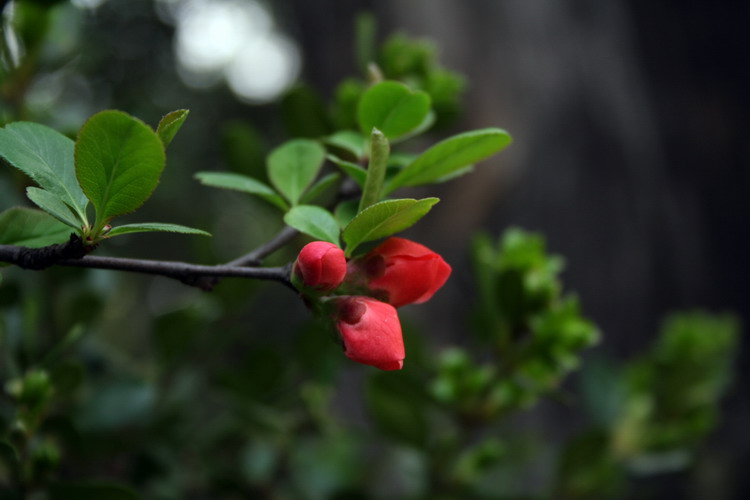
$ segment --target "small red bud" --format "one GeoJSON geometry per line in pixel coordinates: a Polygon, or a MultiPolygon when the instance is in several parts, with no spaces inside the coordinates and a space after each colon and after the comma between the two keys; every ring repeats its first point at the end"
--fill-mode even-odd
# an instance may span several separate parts
{"type": "Polygon", "coordinates": [[[301,250],[295,263],[293,273],[301,282],[304,286],[322,292],[327,292],[335,289],[343,282],[347,269],[346,259],[343,250],[331,243],[322,241],[316,241],[308,244],[301,250]]]}
{"type": "Polygon", "coordinates": [[[353,285],[360,285],[364,283],[372,295],[382,299],[395,307],[416,303],[422,303],[428,300],[444,285],[451,273],[451,268],[440,255],[420,244],[403,238],[391,237],[367,254],[349,262],[349,270],[346,280],[353,285]]]}
{"type": "Polygon", "coordinates": [[[340,334],[345,348],[345,355],[356,362],[377,367],[383,370],[397,370],[402,368],[405,353],[400,322],[396,311],[393,306],[368,297],[352,296],[344,296],[334,298],[336,327],[340,334]]]}

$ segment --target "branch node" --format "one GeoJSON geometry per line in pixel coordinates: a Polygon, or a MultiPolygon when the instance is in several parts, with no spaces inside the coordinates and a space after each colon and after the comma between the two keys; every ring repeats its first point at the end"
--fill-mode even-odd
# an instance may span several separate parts
{"type": "Polygon", "coordinates": [[[70,238],[67,242],[40,248],[17,247],[14,263],[19,267],[31,270],[42,270],[52,266],[61,260],[80,259],[96,247],[94,246],[85,246],[81,238],[74,234],[71,234],[70,238]]]}

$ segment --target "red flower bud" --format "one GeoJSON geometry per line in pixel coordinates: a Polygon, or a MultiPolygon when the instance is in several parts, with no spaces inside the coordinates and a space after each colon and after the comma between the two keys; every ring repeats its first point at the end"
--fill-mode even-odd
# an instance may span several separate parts
{"type": "Polygon", "coordinates": [[[343,250],[332,243],[321,241],[316,241],[308,244],[301,250],[295,263],[293,273],[295,277],[300,280],[304,286],[324,292],[335,290],[342,282],[346,274],[347,266],[343,250]]]}
{"type": "Polygon", "coordinates": [[[451,267],[436,253],[421,244],[403,238],[391,237],[363,257],[350,261],[348,280],[355,286],[366,286],[373,295],[396,307],[414,303],[422,303],[430,299],[446,282],[451,272],[451,267]]]}
{"type": "Polygon", "coordinates": [[[356,362],[377,367],[383,370],[397,370],[402,368],[405,354],[401,328],[397,312],[393,306],[368,297],[354,296],[344,296],[334,299],[336,326],[341,336],[345,349],[345,355],[356,362]]]}

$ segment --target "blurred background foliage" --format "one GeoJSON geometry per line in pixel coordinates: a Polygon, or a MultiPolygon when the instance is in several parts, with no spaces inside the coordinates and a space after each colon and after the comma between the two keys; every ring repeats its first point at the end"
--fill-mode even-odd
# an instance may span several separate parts
{"type": "MultiPolygon", "coordinates": [[[[697,311],[670,314],[656,332],[657,319],[668,310],[706,305],[748,311],[735,275],[742,241],[726,250],[746,212],[734,210],[743,174],[736,167],[732,97],[737,95],[731,61],[709,57],[732,40],[731,20],[701,10],[701,3],[666,2],[656,13],[635,2],[584,3],[577,9],[549,1],[533,6],[524,2],[257,2],[250,0],[20,0],[2,2],[0,121],[35,120],[73,136],[88,116],[104,108],[123,109],[153,125],[171,109],[191,108],[190,118],[170,149],[169,163],[155,197],[142,209],[156,218],[209,229],[214,239],[144,235],[111,242],[102,250],[117,255],[211,263],[229,260],[270,238],[283,224],[273,209],[242,194],[206,189],[192,178],[196,170],[231,170],[263,178],[265,154],[287,137],[315,137],[352,126],[354,107],[374,70],[431,94],[435,115],[431,139],[476,126],[504,125],[517,139],[509,155],[439,191],[444,203],[409,235],[444,254],[455,270],[449,285],[429,303],[402,316],[408,356],[403,372],[383,373],[349,363],[296,297],[283,287],[226,279],[210,295],[163,279],[96,270],[51,269],[40,274],[3,267],[0,299],[0,498],[312,498],[743,498],[749,487],[741,466],[750,449],[743,424],[750,414],[741,389],[746,370],[730,385],[740,347],[738,317],[697,311]],[[697,154],[684,146],[696,133],[674,109],[687,104],[697,122],[713,124],[697,154]],[[570,264],[562,285],[563,257],[549,252],[542,234],[509,227],[511,221],[542,229],[570,264]],[[670,43],[657,43],[655,18],[670,21],[670,43]],[[706,40],[712,41],[688,60],[668,57],[706,40]],[[704,31],[678,28],[675,20],[703,22],[704,31]],[[707,163],[724,174],[702,178],[707,163]],[[675,93],[674,81],[694,70],[675,93]],[[355,16],[366,7],[374,16],[355,16]]],[[[26,179],[12,168],[1,168],[0,210],[25,203],[26,179]]],[[[300,238],[268,261],[280,265],[292,260],[305,239],[300,238]]]]}

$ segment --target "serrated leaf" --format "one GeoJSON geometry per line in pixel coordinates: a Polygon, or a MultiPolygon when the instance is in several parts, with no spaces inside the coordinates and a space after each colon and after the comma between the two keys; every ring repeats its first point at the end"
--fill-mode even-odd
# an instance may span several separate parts
{"type": "Polygon", "coordinates": [[[211,236],[211,234],[203,230],[175,224],[163,223],[135,223],[114,227],[107,233],[106,237],[112,237],[126,234],[148,232],[167,232],[207,236],[211,236]]]}
{"type": "Polygon", "coordinates": [[[83,191],[92,202],[96,210],[97,217],[95,230],[100,229],[114,217],[134,211],[150,197],[158,182],[165,165],[165,150],[160,138],[152,129],[139,120],[123,112],[111,110],[106,110],[93,115],[83,126],[78,136],[75,146],[76,171],[79,182],[83,191]]]}
{"type": "Polygon", "coordinates": [[[15,122],[0,128],[0,156],[4,157],[7,161],[30,177],[42,188],[55,195],[74,210],[82,225],[87,223],[85,214],[88,201],[77,181],[74,165],[74,143],[71,139],[48,127],[39,124],[27,122],[15,122]]]}
{"type": "Polygon", "coordinates": [[[57,196],[45,190],[34,187],[29,187],[26,189],[27,197],[40,208],[60,221],[69,226],[79,231],[81,230],[80,222],[76,218],[69,207],[57,196]]]}
{"type": "Polygon", "coordinates": [[[383,81],[367,89],[360,99],[357,110],[358,121],[361,129],[365,134],[369,135],[373,128],[377,128],[391,140],[401,137],[416,129],[423,123],[430,111],[430,98],[428,94],[422,91],[413,91],[403,84],[395,81],[383,81]]]}
{"type": "Polygon", "coordinates": [[[308,204],[324,194],[329,189],[337,183],[342,176],[338,173],[334,172],[323,177],[314,184],[302,197],[300,201],[303,204],[308,204]]]}
{"type": "Polygon", "coordinates": [[[438,202],[439,198],[426,198],[421,200],[411,199],[386,200],[370,206],[355,216],[343,231],[343,238],[346,243],[346,255],[350,256],[359,244],[386,237],[406,229],[411,226],[428,213],[432,206],[438,202]]]}
{"type": "Polygon", "coordinates": [[[433,146],[423,153],[407,166],[389,182],[386,192],[391,192],[398,187],[419,185],[435,182],[450,175],[456,171],[482,160],[502,150],[511,143],[511,136],[502,129],[494,128],[489,128],[463,133],[446,139],[433,146]]]}
{"type": "Polygon", "coordinates": [[[360,212],[369,206],[380,201],[383,184],[390,150],[390,146],[388,141],[384,134],[377,129],[373,129],[370,141],[370,155],[366,178],[360,201],[359,210],[360,212]]]}
{"type": "Polygon", "coordinates": [[[0,213],[0,244],[21,246],[33,248],[37,248],[64,242],[68,240],[72,231],[69,227],[43,212],[38,210],[19,207],[14,207],[0,213]]]}
{"type": "Polygon", "coordinates": [[[303,233],[307,234],[317,239],[330,242],[339,245],[339,235],[340,229],[336,220],[330,212],[318,206],[304,205],[299,205],[291,209],[284,217],[284,222],[288,225],[303,233]]]}
{"type": "Polygon", "coordinates": [[[367,175],[367,171],[359,165],[342,159],[330,154],[327,155],[327,159],[336,165],[356,182],[359,187],[363,187],[365,183],[367,175]]]}
{"type": "Polygon", "coordinates": [[[365,153],[365,145],[366,141],[364,136],[358,132],[347,130],[339,131],[323,139],[325,143],[348,152],[356,158],[363,158],[365,153]]]}
{"type": "Polygon", "coordinates": [[[289,205],[270,187],[264,183],[245,175],[225,172],[199,172],[194,175],[201,183],[208,186],[239,191],[257,196],[285,211],[289,210],[289,205]]]}
{"type": "Polygon", "coordinates": [[[162,117],[158,125],[156,132],[163,144],[165,148],[170,144],[176,134],[180,129],[184,123],[190,111],[186,109],[179,109],[171,112],[162,117]]]}
{"type": "Polygon", "coordinates": [[[325,155],[325,150],[319,143],[306,139],[297,139],[289,141],[272,151],[267,160],[269,178],[274,187],[290,201],[292,205],[296,205],[303,193],[317,176],[322,166],[325,155]]]}

